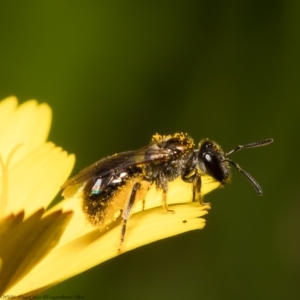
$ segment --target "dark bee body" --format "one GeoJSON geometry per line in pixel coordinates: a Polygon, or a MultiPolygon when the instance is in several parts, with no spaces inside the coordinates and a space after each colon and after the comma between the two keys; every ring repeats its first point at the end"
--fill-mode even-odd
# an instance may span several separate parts
{"type": "Polygon", "coordinates": [[[125,152],[105,158],[99,161],[83,170],[77,175],[66,182],[62,188],[65,189],[63,195],[68,198],[73,196],[82,185],[83,209],[91,223],[101,228],[120,216],[126,205],[129,200],[130,194],[134,184],[140,183],[137,199],[142,200],[141,195],[147,192],[150,185],[154,183],[166,193],[168,188],[168,182],[178,177],[190,156],[194,145],[193,140],[186,135],[180,134],[176,134],[173,136],[162,137],[157,135],[153,137],[151,144],[139,150],[125,152]]]}
{"type": "Polygon", "coordinates": [[[62,185],[63,195],[67,198],[74,196],[80,187],[83,200],[83,209],[89,221],[101,229],[118,218],[122,218],[122,224],[121,245],[124,239],[126,228],[126,224],[133,206],[137,200],[143,200],[150,186],[155,184],[156,188],[162,190],[162,203],[166,210],[172,212],[168,209],[166,197],[168,190],[168,183],[178,178],[185,182],[190,184],[192,192],[192,201],[199,201],[202,205],[201,190],[201,176],[211,176],[213,180],[223,185],[229,180],[230,174],[229,163],[246,176],[260,194],[262,194],[262,190],[256,181],[245,171],[241,169],[238,165],[227,158],[228,155],[240,150],[265,145],[271,143],[271,139],[240,146],[226,154],[222,150],[216,143],[206,140],[199,143],[199,147],[195,149],[193,139],[186,134],[178,133],[173,135],[164,136],[154,135],[150,145],[135,151],[128,151],[105,158],[88,167],[62,185]]]}

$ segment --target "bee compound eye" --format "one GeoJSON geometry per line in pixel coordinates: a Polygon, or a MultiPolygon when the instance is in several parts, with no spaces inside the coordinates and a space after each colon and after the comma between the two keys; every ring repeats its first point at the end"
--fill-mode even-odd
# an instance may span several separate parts
{"type": "Polygon", "coordinates": [[[218,161],[214,155],[210,153],[206,152],[204,152],[202,158],[204,163],[207,170],[210,175],[212,175],[216,172],[214,170],[218,169],[219,162],[218,161]]]}
{"type": "Polygon", "coordinates": [[[219,159],[215,154],[208,152],[204,152],[202,156],[202,159],[206,169],[206,173],[214,178],[220,182],[224,180],[224,173],[222,169],[220,160],[219,159]]]}
{"type": "Polygon", "coordinates": [[[214,164],[214,162],[213,155],[212,155],[209,153],[204,153],[203,158],[205,162],[205,163],[209,165],[210,164],[214,164]]]}

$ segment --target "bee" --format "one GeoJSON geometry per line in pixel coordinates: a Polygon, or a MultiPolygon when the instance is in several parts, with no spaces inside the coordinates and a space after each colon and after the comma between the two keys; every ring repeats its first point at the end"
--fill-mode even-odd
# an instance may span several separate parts
{"type": "Polygon", "coordinates": [[[153,185],[162,192],[162,205],[167,212],[174,212],[168,208],[167,197],[169,182],[179,179],[190,185],[192,200],[203,204],[201,193],[202,182],[201,177],[209,176],[223,187],[230,179],[230,166],[232,166],[247,178],[260,196],[264,193],[256,180],[236,163],[227,157],[241,150],[268,145],[273,142],[272,138],[237,146],[226,154],[218,144],[207,139],[201,141],[196,149],[193,139],[186,134],[178,133],[172,135],[162,135],[155,134],[152,138],[150,144],[138,150],[124,152],[104,158],[82,170],[77,175],[66,181],[62,187],[64,198],[74,197],[79,193],[83,200],[82,207],[88,221],[93,225],[101,229],[116,220],[121,219],[121,233],[119,249],[119,254],[125,238],[127,224],[132,209],[136,201],[143,201],[149,189],[153,185]]]}

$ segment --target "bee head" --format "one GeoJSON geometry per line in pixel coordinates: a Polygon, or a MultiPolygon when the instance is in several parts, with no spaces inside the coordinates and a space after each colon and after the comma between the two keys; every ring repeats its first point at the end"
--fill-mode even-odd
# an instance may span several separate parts
{"type": "Polygon", "coordinates": [[[205,173],[209,175],[224,185],[230,177],[230,172],[228,162],[227,164],[226,158],[223,151],[219,145],[212,141],[206,140],[207,141],[200,142],[199,146],[198,159],[201,170],[205,173]]]}
{"type": "Polygon", "coordinates": [[[273,142],[273,138],[251,143],[244,145],[240,145],[236,147],[232,150],[227,153],[224,153],[220,146],[214,142],[207,140],[203,141],[199,143],[198,160],[199,166],[201,170],[205,173],[209,175],[218,181],[222,184],[225,184],[229,180],[230,176],[230,171],[229,164],[231,165],[246,177],[256,190],[260,196],[263,194],[262,189],[258,183],[249,173],[244,170],[236,163],[228,158],[228,156],[243,149],[251,148],[268,145],[273,142]]]}

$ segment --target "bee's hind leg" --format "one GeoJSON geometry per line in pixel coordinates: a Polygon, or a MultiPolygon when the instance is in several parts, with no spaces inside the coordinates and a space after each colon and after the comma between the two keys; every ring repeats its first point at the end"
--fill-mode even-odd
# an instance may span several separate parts
{"type": "Polygon", "coordinates": [[[125,207],[123,212],[123,216],[121,226],[121,234],[119,246],[118,250],[118,254],[120,254],[122,252],[122,248],[125,238],[126,231],[127,227],[127,222],[130,216],[130,214],[131,210],[136,198],[136,194],[141,185],[141,184],[137,182],[137,183],[134,184],[132,190],[129,200],[125,207]]]}

